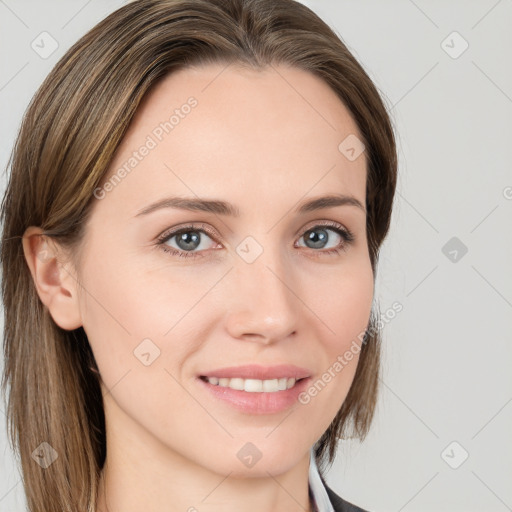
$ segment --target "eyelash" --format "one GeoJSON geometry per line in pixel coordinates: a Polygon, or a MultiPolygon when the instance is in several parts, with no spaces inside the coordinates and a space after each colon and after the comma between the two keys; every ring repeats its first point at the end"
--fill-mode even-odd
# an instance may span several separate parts
{"type": "MultiPolygon", "coordinates": [[[[205,251],[194,252],[190,251],[183,251],[172,248],[166,245],[169,240],[175,236],[185,233],[190,232],[204,233],[215,241],[215,235],[204,223],[197,225],[188,225],[171,232],[165,232],[157,238],[156,245],[161,248],[164,252],[169,253],[174,256],[187,258],[194,257],[205,257],[200,254],[205,251]]],[[[304,232],[301,237],[306,233],[321,228],[328,228],[340,235],[343,241],[339,247],[326,250],[316,250],[312,249],[312,251],[324,255],[338,255],[343,251],[347,251],[347,246],[353,243],[355,239],[353,233],[339,224],[334,222],[327,222],[315,225],[304,232]]]]}

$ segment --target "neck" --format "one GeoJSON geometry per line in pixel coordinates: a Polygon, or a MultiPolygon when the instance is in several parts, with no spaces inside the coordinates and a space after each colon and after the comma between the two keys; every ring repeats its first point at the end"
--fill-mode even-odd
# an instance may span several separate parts
{"type": "Polygon", "coordinates": [[[271,466],[256,473],[257,466],[242,473],[227,472],[222,474],[196,461],[192,461],[177,450],[161,443],[138,425],[113,420],[107,423],[107,457],[100,477],[96,512],[138,512],[142,511],[161,512],[259,512],[312,512],[309,496],[309,450],[290,468],[273,472],[271,466]]]}
{"type": "Polygon", "coordinates": [[[178,470],[172,470],[170,465],[167,472],[145,472],[140,465],[137,471],[130,471],[126,465],[124,470],[118,465],[108,460],[101,474],[96,512],[137,512],[144,510],[155,512],[241,512],[260,512],[264,510],[270,512],[312,512],[307,483],[300,476],[304,473],[302,466],[282,475],[265,478],[236,478],[195,470],[190,466],[185,472],[183,467],[178,470]]]}

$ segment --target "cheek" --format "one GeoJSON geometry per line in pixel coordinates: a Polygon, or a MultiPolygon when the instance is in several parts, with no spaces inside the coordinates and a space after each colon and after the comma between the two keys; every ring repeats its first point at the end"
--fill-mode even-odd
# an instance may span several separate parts
{"type": "Polygon", "coordinates": [[[362,341],[369,322],[373,298],[374,285],[371,265],[363,259],[357,264],[343,272],[338,279],[339,285],[326,287],[323,293],[317,293],[316,311],[321,311],[320,320],[329,328],[324,330],[327,334],[323,340],[323,346],[326,358],[321,374],[310,395],[325,395],[321,399],[324,403],[326,417],[335,415],[345,398],[351,385],[358,365],[362,341]],[[329,390],[323,394],[323,389],[329,390]]]}
{"type": "MultiPolygon", "coordinates": [[[[194,313],[194,303],[209,289],[205,283],[202,287],[195,279],[184,280],[179,274],[163,270],[143,271],[128,259],[112,257],[86,269],[84,280],[87,291],[83,293],[82,302],[83,325],[94,355],[104,388],[105,408],[113,418],[128,416],[135,419],[134,428],[141,428],[145,431],[155,431],[162,439],[181,428],[180,423],[183,419],[172,411],[192,409],[198,417],[202,412],[194,410],[194,404],[179,383],[181,367],[187,356],[197,348],[194,344],[202,337],[194,337],[184,330],[193,327],[189,324],[194,313]]],[[[200,325],[195,332],[201,332],[200,325]]]]}
{"type": "MultiPolygon", "coordinates": [[[[201,323],[193,322],[198,310],[205,311],[202,302],[211,306],[207,293],[220,277],[222,273],[209,271],[201,272],[189,269],[165,268],[165,263],[148,267],[141,261],[131,257],[122,251],[117,251],[118,242],[90,245],[81,278],[85,288],[80,301],[83,325],[97,362],[99,370],[106,385],[111,388],[127,371],[134,372],[150,365],[162,372],[163,368],[179,367],[187,354],[196,350],[201,336],[201,323]]],[[[145,373],[151,379],[150,373],[145,373]]]]}
{"type": "Polygon", "coordinates": [[[331,335],[328,342],[328,347],[331,354],[341,351],[345,351],[347,347],[365,331],[368,325],[372,305],[374,289],[373,273],[370,264],[364,260],[341,271],[338,276],[333,276],[329,279],[323,280],[326,285],[320,293],[316,288],[315,294],[311,293],[310,297],[316,297],[316,311],[322,312],[318,316],[326,325],[331,335]]]}
{"type": "Polygon", "coordinates": [[[163,330],[162,321],[158,321],[161,307],[158,303],[158,297],[151,293],[144,281],[143,276],[134,266],[130,266],[129,259],[123,259],[122,254],[116,253],[116,243],[105,242],[99,251],[98,244],[88,247],[87,262],[83,269],[82,276],[85,290],[81,295],[80,303],[83,325],[104,382],[109,388],[138,361],[133,351],[146,339],[158,338],[163,330]]]}

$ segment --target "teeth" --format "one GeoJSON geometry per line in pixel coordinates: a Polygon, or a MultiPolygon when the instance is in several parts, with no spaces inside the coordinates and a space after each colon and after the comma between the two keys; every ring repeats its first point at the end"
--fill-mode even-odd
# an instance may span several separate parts
{"type": "Polygon", "coordinates": [[[228,378],[206,377],[206,379],[210,384],[222,387],[228,387],[237,390],[242,390],[248,392],[275,392],[290,389],[296,384],[296,378],[285,378],[266,380],[234,378],[228,378]]]}

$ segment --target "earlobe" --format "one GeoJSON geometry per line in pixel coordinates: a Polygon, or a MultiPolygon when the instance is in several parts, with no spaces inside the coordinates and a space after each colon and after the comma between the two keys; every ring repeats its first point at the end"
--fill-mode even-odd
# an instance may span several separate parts
{"type": "Polygon", "coordinates": [[[82,325],[77,291],[78,285],[72,268],[62,263],[62,252],[60,248],[51,238],[44,235],[40,227],[30,226],[25,232],[22,239],[24,255],[31,273],[38,294],[42,302],[48,309],[53,319],[58,326],[66,330],[74,330],[82,325]]]}

